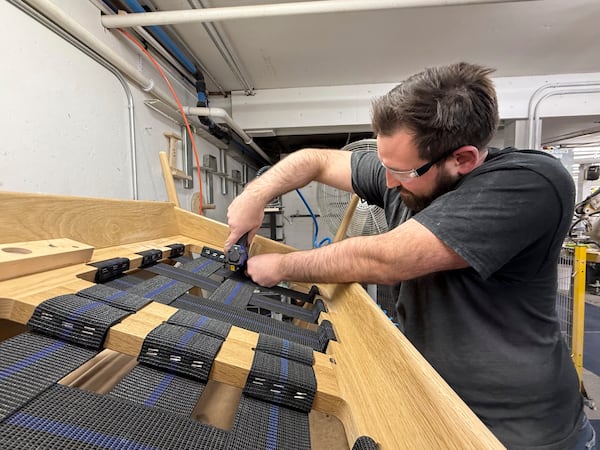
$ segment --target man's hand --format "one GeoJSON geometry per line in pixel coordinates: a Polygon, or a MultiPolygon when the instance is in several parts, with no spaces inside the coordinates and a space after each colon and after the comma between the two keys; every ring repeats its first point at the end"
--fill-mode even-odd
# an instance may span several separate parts
{"type": "Polygon", "coordinates": [[[237,242],[244,234],[248,232],[248,243],[251,243],[253,239],[263,222],[265,204],[251,193],[245,191],[234,199],[228,208],[227,217],[229,228],[229,234],[224,244],[224,251],[227,252],[229,248],[237,242]]]}
{"type": "Polygon", "coordinates": [[[286,255],[275,253],[271,253],[267,254],[263,254],[252,257],[248,260],[247,267],[247,273],[254,282],[262,286],[269,287],[275,286],[280,282],[284,280],[283,265],[283,259],[286,255]]]}

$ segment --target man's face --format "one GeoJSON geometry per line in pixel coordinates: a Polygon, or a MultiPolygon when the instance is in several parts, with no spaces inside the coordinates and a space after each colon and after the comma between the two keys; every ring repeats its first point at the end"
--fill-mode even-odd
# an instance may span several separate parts
{"type": "Polygon", "coordinates": [[[423,175],[416,177],[409,176],[411,171],[422,166],[429,161],[423,160],[418,156],[418,152],[410,134],[403,131],[398,131],[391,136],[377,136],[378,157],[386,169],[386,183],[388,188],[397,189],[401,198],[408,208],[415,212],[421,211],[431,203],[434,199],[451,190],[459,179],[460,175],[450,173],[446,167],[446,160],[440,165],[434,165],[423,175]]]}

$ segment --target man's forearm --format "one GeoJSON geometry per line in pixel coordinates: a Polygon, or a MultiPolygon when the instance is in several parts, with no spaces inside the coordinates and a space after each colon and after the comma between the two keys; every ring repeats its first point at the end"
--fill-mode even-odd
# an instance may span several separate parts
{"type": "Polygon", "coordinates": [[[244,194],[255,196],[261,199],[266,204],[272,199],[295,189],[303,187],[312,181],[318,178],[322,167],[325,163],[326,159],[322,151],[311,149],[305,149],[293,153],[282,160],[248,184],[244,190],[244,194]]]}
{"type": "Polygon", "coordinates": [[[281,281],[318,282],[336,283],[349,282],[361,282],[383,284],[391,284],[425,275],[433,272],[463,268],[469,266],[463,259],[416,221],[411,220],[395,229],[382,235],[352,238],[317,249],[289,253],[281,255],[259,255],[249,260],[248,273],[257,283],[273,285],[281,281]]]}

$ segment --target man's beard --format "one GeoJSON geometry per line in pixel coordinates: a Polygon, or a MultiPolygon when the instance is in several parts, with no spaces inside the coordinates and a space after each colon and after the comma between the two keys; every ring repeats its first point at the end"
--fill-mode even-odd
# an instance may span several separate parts
{"type": "Polygon", "coordinates": [[[398,188],[399,193],[405,205],[412,211],[416,213],[426,208],[433,200],[449,191],[453,189],[460,177],[454,177],[447,173],[443,169],[438,172],[438,176],[436,178],[436,184],[433,192],[427,196],[418,196],[406,189],[402,186],[398,188]]]}

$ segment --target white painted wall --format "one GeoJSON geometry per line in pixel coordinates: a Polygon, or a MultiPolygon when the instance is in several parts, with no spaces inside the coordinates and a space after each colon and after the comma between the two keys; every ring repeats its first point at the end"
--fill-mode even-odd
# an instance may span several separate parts
{"type": "MultiPolygon", "coordinates": [[[[143,102],[151,97],[132,82],[128,82],[134,98],[137,159],[132,162],[127,100],[124,88],[115,76],[88,56],[7,2],[0,2],[0,52],[4,61],[0,76],[0,190],[128,199],[135,198],[131,171],[136,167],[138,199],[167,201],[158,152],[168,150],[168,142],[162,133],[169,131],[180,133],[179,125],[147,107],[143,102]]],[[[103,29],[99,19],[99,10],[88,1],[54,0],[55,4],[154,81],[155,85],[167,93],[168,88],[150,62],[136,47],[116,32],[103,29]]],[[[231,183],[227,195],[221,195],[220,184],[216,178],[214,201],[218,208],[206,211],[206,216],[222,221],[226,221],[226,208],[233,196],[231,183]]],[[[191,87],[171,76],[171,81],[184,105],[195,105],[196,95],[191,87]]],[[[184,189],[181,181],[175,181],[181,207],[190,210],[192,194],[198,190],[198,181],[195,173],[193,190],[184,189]]],[[[200,162],[205,152],[219,158],[218,148],[196,136],[200,162]]],[[[242,170],[241,164],[228,157],[228,170],[242,170]]]]}

